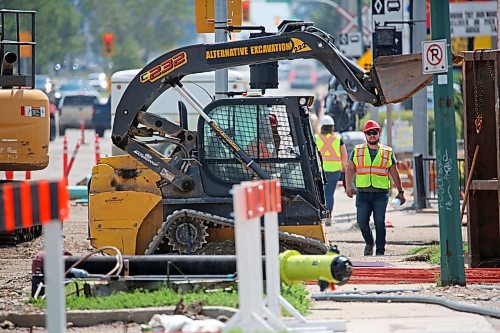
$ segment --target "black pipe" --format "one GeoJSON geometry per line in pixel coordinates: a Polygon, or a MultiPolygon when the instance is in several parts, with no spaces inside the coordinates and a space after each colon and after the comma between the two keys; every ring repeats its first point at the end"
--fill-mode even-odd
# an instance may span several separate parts
{"type": "Polygon", "coordinates": [[[1,72],[3,76],[12,76],[13,74],[13,65],[17,60],[17,56],[16,54],[11,52],[7,52],[4,56],[2,62],[2,70],[1,72]]]}
{"type": "MultiPolygon", "coordinates": [[[[128,261],[128,275],[223,275],[236,274],[236,256],[232,255],[203,256],[199,255],[159,255],[149,256],[146,255],[142,256],[123,256],[124,262],[128,261]]],[[[116,258],[112,256],[97,256],[89,258],[76,267],[84,270],[91,274],[105,274],[113,269],[116,265],[116,258]]],[[[78,256],[69,256],[65,258],[65,270],[69,269],[72,265],[82,258],[78,256]]],[[[121,275],[124,275],[123,269],[121,275]]]]}

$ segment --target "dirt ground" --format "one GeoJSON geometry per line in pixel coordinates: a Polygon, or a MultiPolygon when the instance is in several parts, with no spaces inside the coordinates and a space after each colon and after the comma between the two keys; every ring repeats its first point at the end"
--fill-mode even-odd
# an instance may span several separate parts
{"type": "MultiPolygon", "coordinates": [[[[43,237],[14,247],[0,247],[0,312],[28,313],[40,311],[26,303],[31,291],[31,263],[33,258],[38,252],[43,250],[43,237]]],[[[500,309],[500,285],[495,289],[478,289],[473,285],[465,287],[456,286],[440,288],[426,286],[426,290],[417,294],[428,296],[442,296],[452,300],[494,308],[500,309]]],[[[411,233],[411,239],[420,239],[425,242],[432,238],[435,231],[428,226],[420,228],[401,228],[395,232],[389,228],[387,252],[383,258],[384,262],[398,266],[417,267],[427,267],[426,263],[420,262],[404,261],[408,257],[407,250],[415,245],[406,245],[402,242],[396,241],[393,232],[406,239],[405,232],[411,233]]],[[[91,250],[90,244],[87,238],[87,206],[71,204],[71,220],[64,223],[64,249],[74,255],[83,255],[91,250]]],[[[378,257],[365,257],[361,255],[364,244],[360,240],[359,232],[354,223],[339,222],[328,229],[331,239],[335,240],[342,253],[355,262],[382,260],[378,257]]],[[[77,332],[81,333],[92,332],[140,332],[140,325],[120,322],[111,324],[95,326],[90,328],[69,328],[67,332],[77,332]]],[[[9,327],[8,323],[0,323],[0,332],[46,332],[42,327],[31,330],[27,328],[15,328],[9,327]]],[[[357,290],[371,288],[366,285],[362,287],[349,284],[337,290],[357,290]]],[[[399,212],[388,213],[395,218],[399,215],[411,217],[411,213],[399,212]]],[[[316,286],[309,286],[310,293],[320,292],[316,286]]],[[[376,285],[372,285],[373,290],[380,287],[376,285]]]]}
{"type": "MultiPolygon", "coordinates": [[[[409,250],[419,244],[430,244],[439,240],[439,223],[436,209],[430,212],[417,214],[411,210],[388,209],[387,218],[395,227],[387,229],[387,248],[385,257],[366,257],[362,255],[364,245],[360,233],[353,220],[355,209],[353,199],[347,199],[341,188],[336,191],[335,202],[335,217],[333,226],[327,228],[329,239],[338,246],[342,254],[354,262],[381,262],[398,267],[430,267],[424,262],[407,261],[409,250]]],[[[33,257],[44,248],[43,236],[41,238],[13,247],[0,247],[0,312],[27,313],[39,311],[26,303],[31,293],[31,265],[33,257]]],[[[444,287],[438,287],[431,285],[424,285],[425,290],[417,294],[429,296],[440,296],[463,303],[479,305],[500,310],[500,285],[496,285],[497,289],[477,289],[475,285],[444,287]]],[[[87,206],[73,203],[71,203],[70,220],[64,223],[64,250],[74,255],[84,255],[92,249],[87,238],[87,206]]],[[[93,164],[94,152],[91,144],[83,145],[76,161],[75,168],[70,176],[70,185],[74,185],[88,175],[93,164]]],[[[35,179],[44,178],[54,179],[60,174],[62,139],[58,138],[50,147],[51,165],[46,170],[34,175],[35,179]]],[[[69,328],[68,332],[86,333],[91,332],[140,332],[139,324],[114,323],[107,325],[101,325],[88,328],[69,328]]],[[[0,332],[46,332],[43,328],[29,328],[9,327],[9,323],[0,323],[0,332]]],[[[348,284],[337,289],[340,290],[381,289],[381,285],[352,285],[348,284]]],[[[109,154],[111,145],[109,138],[104,138],[101,142],[102,155],[109,154]]],[[[315,302],[312,306],[313,314],[316,307],[325,308],[325,302],[315,302]]],[[[70,142],[76,141],[77,131],[69,131],[70,142]]],[[[309,286],[311,293],[320,292],[317,286],[309,286]]],[[[466,228],[462,229],[462,240],[467,240],[466,228]]]]}

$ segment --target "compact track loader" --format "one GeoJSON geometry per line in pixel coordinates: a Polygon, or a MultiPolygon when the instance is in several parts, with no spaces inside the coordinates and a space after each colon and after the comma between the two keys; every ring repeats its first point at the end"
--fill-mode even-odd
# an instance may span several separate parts
{"type": "Polygon", "coordinates": [[[268,89],[277,87],[277,60],[306,58],[317,59],[335,76],[353,99],[379,106],[404,100],[429,83],[431,77],[422,75],[420,55],[385,57],[367,73],[341,55],[334,45],[333,37],[305,21],[283,21],[276,34],[254,34],[247,40],[207,45],[196,45],[180,48],[162,55],[140,71],[127,88],[117,107],[112,134],[113,144],[129,154],[104,158],[93,168],[89,189],[89,229],[91,244],[96,248],[112,245],[129,255],[174,253],[185,254],[234,254],[231,186],[237,183],[255,179],[281,178],[283,213],[279,215],[281,249],[294,249],[306,254],[325,253],[329,245],[323,220],[330,215],[324,204],[324,177],[309,118],[309,110],[314,98],[307,96],[266,97],[236,97],[217,100],[205,106],[200,104],[182,85],[183,77],[190,74],[250,64],[251,88],[268,89]],[[200,113],[196,131],[189,131],[186,123],[177,124],[156,114],[147,113],[149,105],[167,89],[174,89],[200,113]],[[151,148],[151,143],[168,142],[174,147],[168,157],[151,148]]]}

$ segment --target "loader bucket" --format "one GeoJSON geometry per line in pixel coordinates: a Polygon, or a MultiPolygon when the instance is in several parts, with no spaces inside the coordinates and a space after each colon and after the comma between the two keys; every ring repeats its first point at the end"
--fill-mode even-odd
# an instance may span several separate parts
{"type": "Polygon", "coordinates": [[[402,102],[427,85],[432,81],[432,75],[423,75],[422,54],[410,54],[404,55],[383,56],[377,57],[374,61],[374,69],[372,74],[382,90],[380,92],[382,104],[402,102]]]}
{"type": "MultiPolygon", "coordinates": [[[[432,79],[432,75],[428,74],[423,75],[422,55],[418,53],[416,54],[385,56],[381,56],[375,59],[374,64],[374,69],[372,74],[382,91],[380,91],[382,104],[401,102],[412,96],[427,85],[431,83],[432,79]]],[[[453,54],[452,57],[454,65],[462,61],[463,57],[453,54]]]]}

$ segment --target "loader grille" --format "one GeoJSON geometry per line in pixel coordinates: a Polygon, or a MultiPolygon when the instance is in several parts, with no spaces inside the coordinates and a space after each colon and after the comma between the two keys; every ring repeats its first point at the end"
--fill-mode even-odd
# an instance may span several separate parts
{"type": "MultiPolygon", "coordinates": [[[[209,115],[225,132],[232,140],[264,169],[271,178],[280,178],[283,187],[305,189],[304,178],[300,161],[300,153],[296,138],[295,127],[291,126],[285,105],[223,105],[211,110],[209,115]]],[[[204,125],[204,144],[202,148],[207,168],[212,175],[221,181],[233,184],[243,181],[252,180],[253,176],[252,172],[239,162],[228,148],[220,141],[207,124],[204,125]]]]}

